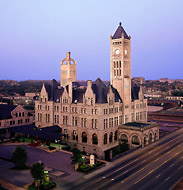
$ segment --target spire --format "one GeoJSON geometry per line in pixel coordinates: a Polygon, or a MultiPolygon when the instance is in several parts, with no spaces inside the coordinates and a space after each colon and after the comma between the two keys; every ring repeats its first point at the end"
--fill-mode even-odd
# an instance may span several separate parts
{"type": "Polygon", "coordinates": [[[116,39],[121,38],[122,34],[124,34],[124,38],[126,39],[129,39],[129,37],[124,29],[121,25],[121,22],[120,22],[118,27],[113,36],[112,35],[112,39],[116,39]]]}

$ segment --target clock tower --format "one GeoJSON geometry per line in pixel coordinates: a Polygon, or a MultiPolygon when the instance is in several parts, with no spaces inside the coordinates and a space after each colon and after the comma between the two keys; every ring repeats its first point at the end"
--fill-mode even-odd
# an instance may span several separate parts
{"type": "Polygon", "coordinates": [[[110,39],[110,81],[114,88],[115,88],[119,91],[118,92],[122,99],[124,108],[130,108],[131,100],[131,37],[127,35],[127,34],[124,29],[121,25],[121,21],[116,31],[113,36],[111,34],[110,39]]]}

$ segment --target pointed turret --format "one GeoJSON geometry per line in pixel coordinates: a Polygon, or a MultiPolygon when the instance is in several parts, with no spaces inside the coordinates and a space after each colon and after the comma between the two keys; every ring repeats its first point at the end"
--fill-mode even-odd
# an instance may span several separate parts
{"type": "Polygon", "coordinates": [[[112,39],[117,39],[122,37],[123,34],[125,39],[130,39],[123,27],[121,26],[121,22],[120,22],[118,27],[116,31],[112,37],[112,39]]]}

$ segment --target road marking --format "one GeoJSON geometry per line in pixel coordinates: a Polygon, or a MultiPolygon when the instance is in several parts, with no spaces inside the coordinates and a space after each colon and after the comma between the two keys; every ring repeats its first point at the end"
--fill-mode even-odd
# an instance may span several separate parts
{"type": "Polygon", "coordinates": [[[156,175],[156,178],[160,177],[161,174],[160,173],[157,177],[156,175]]]}
{"type": "Polygon", "coordinates": [[[140,163],[143,163],[147,160],[145,160],[140,163]]]}
{"type": "MultiPolygon", "coordinates": [[[[126,181],[129,177],[133,176],[143,170],[149,165],[152,164],[150,163],[148,164],[143,168],[134,173],[123,180],[124,181],[126,181]]],[[[162,157],[170,152],[171,152],[179,146],[176,147],[172,149],[168,152],[158,158],[152,162],[152,163],[160,159],[162,157]]],[[[144,178],[151,173],[151,172],[142,178],[141,179],[141,180],[137,181],[135,184],[139,182],[140,181],[144,178]]],[[[172,158],[176,156],[178,153],[183,152],[181,151],[177,153],[177,154],[172,157],[172,158]]],[[[168,161],[169,160],[165,161],[164,163],[159,166],[159,167],[168,161]]],[[[154,171],[154,170],[153,169],[153,171],[154,171]]]]}
{"type": "Polygon", "coordinates": [[[179,169],[183,168],[183,167],[182,165],[179,169]]]}
{"type": "Polygon", "coordinates": [[[115,179],[110,179],[113,180],[115,179]]]}
{"type": "MultiPolygon", "coordinates": [[[[118,169],[113,171],[113,172],[107,175],[111,175],[111,174],[116,172],[130,165],[138,160],[144,157],[152,152],[156,151],[155,150],[162,149],[162,147],[163,147],[167,144],[171,144],[169,143],[176,140],[174,139],[173,139],[169,141],[164,144],[160,147],[159,146],[153,149],[153,151],[151,151],[147,153],[142,156],[141,157],[141,158],[138,158],[134,160],[126,165],[121,167],[122,168],[118,168],[118,169]]],[[[125,180],[137,173],[144,169],[143,167],[142,169],[141,169],[135,173],[131,175],[126,178],[125,179],[125,180]]],[[[157,159],[152,162],[154,162],[158,160],[162,157],[163,157],[163,155],[161,156],[157,159]]],[[[183,135],[178,135],[177,138],[181,136],[183,135]]],[[[180,146],[181,144],[176,147],[174,149],[180,146]]],[[[172,150],[166,153],[166,154],[172,151],[173,149],[172,150]]],[[[151,163],[147,165],[146,166],[146,167],[151,164],[151,163]]]]}
{"type": "Polygon", "coordinates": [[[103,176],[104,179],[107,177],[103,176]]]}
{"type": "Polygon", "coordinates": [[[171,167],[175,164],[173,164],[169,167],[171,167]]]}
{"type": "Polygon", "coordinates": [[[170,177],[166,178],[165,182],[166,181],[171,178],[170,177]]]}
{"type": "MultiPolygon", "coordinates": [[[[157,169],[159,168],[167,162],[182,152],[183,152],[182,149],[181,151],[177,153],[172,157],[167,160],[157,167],[148,173],[143,177],[134,183],[135,184],[136,184],[142,180],[153,172],[157,169]]],[[[172,150],[173,150],[173,149],[172,148],[172,150]]],[[[136,173],[137,173],[137,172],[136,171],[136,173]]],[[[132,173],[132,175],[133,175],[133,174],[132,173]]]]}
{"type": "Polygon", "coordinates": [[[126,171],[121,174],[124,174],[128,172],[128,170],[126,170],[126,171]]]}

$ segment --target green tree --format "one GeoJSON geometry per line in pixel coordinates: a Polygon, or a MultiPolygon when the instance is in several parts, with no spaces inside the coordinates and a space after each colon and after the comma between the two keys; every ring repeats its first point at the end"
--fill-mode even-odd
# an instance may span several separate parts
{"type": "Polygon", "coordinates": [[[79,164],[84,162],[83,156],[81,151],[76,148],[75,147],[72,151],[73,155],[71,158],[72,159],[72,163],[75,163],[73,164],[78,163],[79,163],[79,164]]]}
{"type": "Polygon", "coordinates": [[[14,152],[13,151],[12,159],[13,163],[17,166],[15,167],[19,169],[25,168],[27,159],[27,154],[24,148],[17,146],[14,152]]]}
{"type": "Polygon", "coordinates": [[[32,177],[33,177],[35,181],[40,180],[42,180],[44,175],[44,164],[42,163],[38,163],[40,162],[33,164],[31,168],[31,172],[30,170],[32,177]]]}

